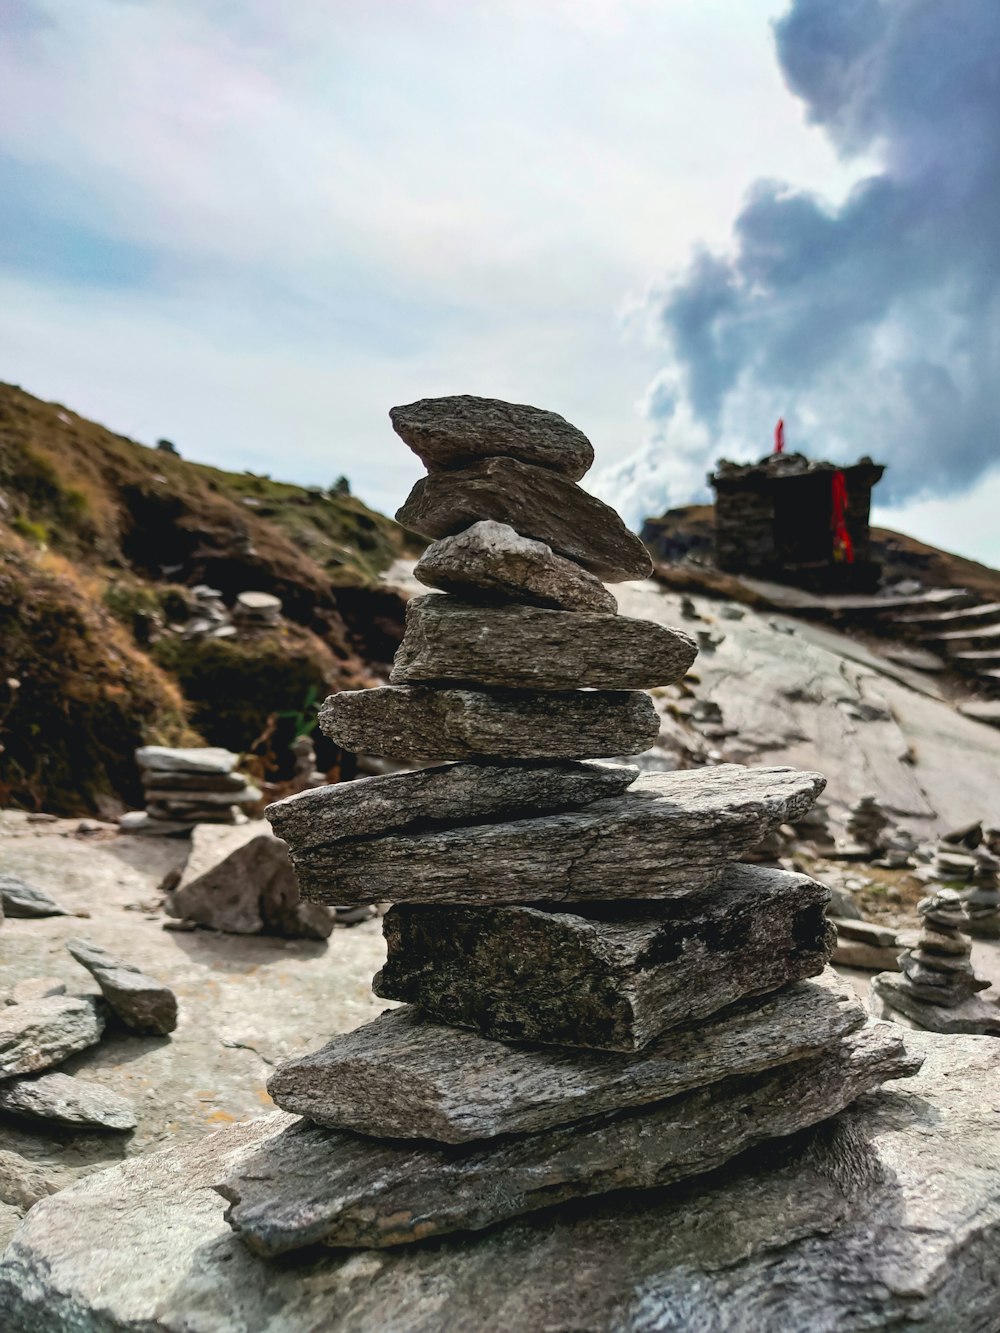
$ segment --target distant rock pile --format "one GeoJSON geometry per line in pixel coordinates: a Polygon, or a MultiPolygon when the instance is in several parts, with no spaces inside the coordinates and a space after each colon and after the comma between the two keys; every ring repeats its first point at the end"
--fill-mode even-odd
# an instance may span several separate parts
{"type": "Polygon", "coordinates": [[[968,888],[962,895],[969,921],[969,933],[978,938],[1000,939],[1000,860],[990,852],[980,849],[976,854],[976,863],[968,888]]]}
{"type": "Polygon", "coordinates": [[[806,876],[736,863],[780,825],[800,818],[824,786],[822,777],[785,768],[718,767],[638,776],[635,768],[595,760],[644,750],[658,735],[657,715],[644,689],[680,680],[697,651],[687,634],[615,615],[585,574],[614,582],[648,575],[649,558],[615,513],[575,485],[594,456],[586,438],[555,414],[485,399],[425,400],[391,412],[394,427],[431,469],[399,513],[405,526],[437,539],[420,577],[448,592],[414,599],[388,687],[331,696],[320,724],[340,745],[409,760],[455,760],[449,764],[302,792],[268,809],[274,830],[288,843],[304,897],[331,904],[395,903],[385,920],[388,957],[375,992],[409,1003],[277,1070],[268,1086],[276,1104],[305,1118],[276,1134],[217,1187],[230,1203],[226,1219],[253,1251],[270,1256],[314,1245],[382,1248],[481,1227],[565,1200],[658,1185],[712,1169],[754,1144],[824,1120],[860,1094],[917,1069],[890,1027],[865,1027],[862,1006],[826,965],[834,934],[823,914],[829,891],[806,876]]]}
{"type": "Polygon", "coordinates": [[[261,801],[261,793],[246,776],[234,771],[240,756],[221,748],[170,748],[159,746],[145,746],[136,751],[146,802],[146,811],[129,812],[118,823],[122,832],[165,836],[187,834],[200,823],[232,825],[246,821],[241,808],[261,801]]]}

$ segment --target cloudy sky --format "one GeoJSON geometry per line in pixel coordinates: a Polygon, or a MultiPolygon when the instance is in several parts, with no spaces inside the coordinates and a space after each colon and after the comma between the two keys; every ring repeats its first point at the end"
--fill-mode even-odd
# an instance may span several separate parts
{"type": "Polygon", "coordinates": [[[86,0],[0,0],[0,376],[145,442],[169,436],[187,457],[319,484],[347,472],[357,494],[392,511],[421,470],[387,425],[387,408],[420,396],[471,391],[560,410],[593,438],[599,458],[591,484],[635,520],[694,495],[714,456],[764,453],[778,411],[789,421],[790,444],[843,459],[868,451],[891,462],[893,525],[1000,564],[997,389],[1000,378],[997,241],[998,29],[996,0],[989,0],[576,0],[86,0]],[[915,80],[928,91],[919,106],[902,92],[915,80]],[[933,10],[952,15],[950,31],[933,23],[933,10]]]}

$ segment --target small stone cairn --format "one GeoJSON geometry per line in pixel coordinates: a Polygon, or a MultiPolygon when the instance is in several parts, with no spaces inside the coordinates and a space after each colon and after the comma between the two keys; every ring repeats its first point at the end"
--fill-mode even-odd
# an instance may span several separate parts
{"type": "Polygon", "coordinates": [[[247,820],[241,808],[261,801],[261,793],[246,776],[235,771],[239,756],[222,748],[173,748],[148,745],[135,751],[146,800],[146,810],[127,813],[119,822],[120,832],[165,836],[189,834],[198,823],[237,824],[247,820]]]}
{"type": "Polygon", "coordinates": [[[885,832],[890,822],[876,797],[870,794],[863,796],[850,807],[847,822],[847,832],[850,839],[858,846],[874,854],[881,850],[885,832]]]}
{"type": "Polygon", "coordinates": [[[969,883],[976,871],[977,865],[976,853],[983,840],[982,823],[975,822],[952,831],[942,836],[937,842],[929,865],[920,869],[919,877],[927,882],[948,887],[962,887],[969,883]]]}
{"type": "Polygon", "coordinates": [[[923,898],[917,906],[923,924],[916,944],[899,955],[901,976],[882,972],[872,979],[873,1005],[880,1017],[893,1017],[899,1012],[919,1027],[938,1032],[1000,1035],[1000,1012],[978,998],[977,993],[989,987],[989,982],[975,975],[970,961],[971,943],[966,934],[970,922],[961,896],[952,888],[940,888],[923,898]]]}
{"type": "Polygon", "coordinates": [[[969,933],[978,938],[1000,939],[1000,860],[990,852],[980,849],[975,855],[975,866],[969,886],[962,895],[969,921],[969,933]]]}
{"type": "Polygon", "coordinates": [[[663,1184],[713,1169],[752,1145],[824,1120],[882,1081],[916,1072],[899,1034],[887,1025],[866,1026],[862,1004],[826,965],[834,934],[824,916],[829,890],[802,874],[736,863],[775,828],[802,815],[824,786],[818,774],[734,765],[649,774],[595,757],[640,753],[655,741],[660,723],[647,689],[679,681],[695,659],[695,644],[681,631],[618,615],[607,583],[648,576],[650,558],[616,513],[576,485],[594,458],[589,441],[560,417],[534,408],[466,397],[426,400],[391,411],[392,425],[429,468],[397,516],[406,528],[435,539],[417,566],[417,578],[442,591],[413,599],[389,686],[331,696],[320,725],[341,747],[439,765],[305,791],[269,807],[268,818],[289,847],[304,899],[336,904],[393,902],[383,922],[389,953],[373,989],[403,1005],[275,1071],[267,1087],[278,1106],[301,1116],[217,1187],[229,1202],[226,1219],[253,1251],[269,1257],[315,1244],[380,1248],[483,1227],[566,1200],[663,1184]]]}
{"type": "Polygon", "coordinates": [[[282,603],[279,598],[268,593],[256,591],[245,591],[237,595],[233,609],[233,618],[237,625],[244,628],[266,628],[273,627],[280,623],[282,603]]]}

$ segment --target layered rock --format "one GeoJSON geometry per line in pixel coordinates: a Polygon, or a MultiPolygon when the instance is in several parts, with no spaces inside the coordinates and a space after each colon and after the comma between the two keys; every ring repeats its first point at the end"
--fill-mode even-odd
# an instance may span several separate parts
{"type": "Polygon", "coordinates": [[[148,745],[135,751],[144,790],[147,809],[126,814],[120,822],[121,832],[166,835],[187,834],[200,823],[237,824],[246,820],[241,808],[259,803],[262,794],[245,776],[234,771],[239,758],[235,753],[219,748],[173,748],[148,745]]]}
{"type": "Polygon", "coordinates": [[[133,1106],[127,1099],[110,1089],[95,1083],[61,1073],[52,1073],[33,1078],[10,1079],[0,1083],[0,1111],[37,1120],[42,1120],[73,1128],[92,1128],[126,1132],[135,1128],[137,1121],[133,1106]]]}
{"type": "Polygon", "coordinates": [[[976,865],[968,888],[962,895],[968,918],[970,935],[979,938],[1000,939],[1000,860],[990,852],[980,850],[976,852],[976,865]]]}
{"type": "Polygon", "coordinates": [[[99,1042],[105,1023],[92,1000],[70,996],[53,996],[0,1008],[0,1080],[46,1069],[99,1042]]]}
{"type": "Polygon", "coordinates": [[[140,969],[93,943],[82,939],[71,939],[65,944],[72,957],[89,971],[96,981],[109,1008],[124,1025],[133,1031],[165,1036],[177,1026],[177,1000],[172,990],[164,984],[144,974],[140,969]]]}

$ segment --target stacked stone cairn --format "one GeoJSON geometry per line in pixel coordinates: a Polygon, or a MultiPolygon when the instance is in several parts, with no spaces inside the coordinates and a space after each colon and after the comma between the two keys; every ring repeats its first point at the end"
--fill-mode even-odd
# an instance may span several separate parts
{"type": "Polygon", "coordinates": [[[983,842],[982,824],[977,821],[943,835],[935,845],[930,863],[919,871],[919,877],[927,882],[950,887],[958,887],[967,885],[975,873],[977,865],[976,852],[983,842]]]}
{"type": "Polygon", "coordinates": [[[969,921],[969,933],[978,938],[1000,939],[1000,860],[989,851],[980,850],[975,853],[975,867],[969,886],[962,895],[969,921]]]}
{"type": "Polygon", "coordinates": [[[262,794],[244,775],[235,771],[239,756],[225,749],[211,747],[181,748],[149,746],[137,749],[136,753],[147,809],[124,814],[118,825],[122,832],[156,835],[186,835],[199,824],[206,823],[231,825],[247,821],[241,808],[260,802],[262,794]]]}
{"type": "Polygon", "coordinates": [[[975,974],[970,960],[971,942],[966,933],[969,921],[962,898],[953,888],[939,888],[920,900],[921,931],[915,947],[904,950],[898,958],[902,976],[882,972],[871,979],[873,1010],[881,1017],[892,1017],[899,1012],[919,1027],[938,1032],[1000,1035],[1000,1014],[995,1007],[979,999],[977,993],[988,988],[990,983],[975,974]]]}
{"type": "Polygon", "coordinates": [[[876,797],[872,795],[863,795],[849,810],[847,822],[847,834],[855,845],[868,852],[876,853],[881,850],[886,830],[890,822],[876,797]]]}
{"type": "Polygon", "coordinates": [[[217,1188],[229,1202],[227,1220],[252,1250],[267,1257],[313,1245],[382,1248],[480,1228],[569,1199],[657,1186],[713,1169],[754,1144],[820,1122],[884,1081],[916,1071],[892,1025],[866,1026],[863,1006],[826,965],[834,934],[823,916],[829,890],[804,875],[736,863],[776,826],[801,816],[824,786],[817,774],[733,765],[639,776],[636,768],[595,758],[639,753],[655,741],[659,722],[647,689],[680,680],[696,654],[681,631],[619,616],[603,583],[648,576],[647,552],[613,511],[575,485],[594,458],[588,440],[559,416],[528,407],[465,397],[422,401],[391,412],[394,427],[429,468],[397,516],[406,527],[435,539],[416,569],[419,579],[440,592],[413,599],[389,686],[328,698],[320,724],[341,747],[438,765],[304,791],[268,808],[268,818],[289,847],[304,898],[331,903],[394,903],[383,921],[389,957],[375,980],[375,994],[405,1003],[277,1070],[267,1086],[278,1106],[299,1116],[217,1188]]]}
{"type": "Polygon", "coordinates": [[[268,593],[257,591],[244,591],[237,595],[233,609],[233,620],[242,628],[266,628],[273,627],[280,623],[282,608],[281,599],[268,593]]]}

